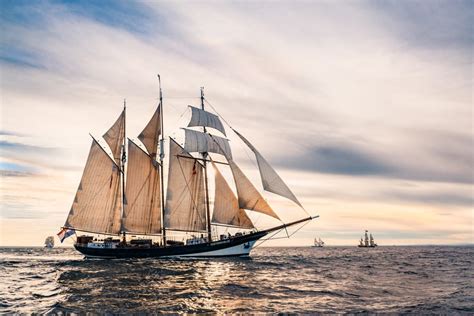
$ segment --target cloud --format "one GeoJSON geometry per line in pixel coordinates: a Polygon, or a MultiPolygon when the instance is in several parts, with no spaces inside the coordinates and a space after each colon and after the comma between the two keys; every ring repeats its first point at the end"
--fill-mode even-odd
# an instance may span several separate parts
{"type": "Polygon", "coordinates": [[[386,164],[375,156],[364,150],[353,145],[347,144],[324,144],[319,146],[311,147],[304,152],[296,156],[287,156],[275,163],[292,168],[316,172],[353,175],[389,175],[394,171],[392,166],[386,164]]]}
{"type": "MultiPolygon", "coordinates": [[[[2,1],[0,17],[0,54],[2,105],[1,129],[15,135],[2,134],[1,155],[10,163],[32,167],[51,177],[49,188],[41,193],[50,200],[39,201],[41,212],[52,209],[53,200],[56,211],[68,209],[90,146],[89,132],[99,136],[111,125],[121,110],[123,99],[127,98],[127,135],[135,138],[156,108],[158,93],[156,72],[163,78],[165,133],[173,135],[187,119],[181,115],[188,104],[199,104],[199,87],[205,86],[206,99],[238,130],[247,137],[295,188],[295,193],[317,206],[337,205],[336,215],[356,202],[363,204],[354,218],[364,218],[375,209],[369,207],[373,201],[398,204],[410,218],[422,214],[429,223],[437,222],[426,213],[438,212],[440,205],[447,209],[468,207],[466,189],[472,182],[472,74],[470,70],[472,49],[472,3],[465,1],[428,3],[407,1],[341,3],[333,2],[274,2],[270,4],[255,2],[138,2],[2,1]],[[403,182],[429,189],[409,193],[403,182]]],[[[13,203],[21,204],[27,194],[40,191],[44,185],[36,178],[9,176],[7,185],[21,192],[13,203]]],[[[234,155],[239,162],[249,158],[231,134],[234,155]]],[[[52,218],[61,226],[65,214],[52,218]]],[[[396,221],[385,214],[385,221],[396,221]]]]}

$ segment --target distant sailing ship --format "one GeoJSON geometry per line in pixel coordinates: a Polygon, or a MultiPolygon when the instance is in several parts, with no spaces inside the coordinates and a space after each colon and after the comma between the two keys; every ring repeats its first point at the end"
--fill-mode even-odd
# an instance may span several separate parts
{"type": "MultiPolygon", "coordinates": [[[[245,210],[262,213],[280,220],[278,216],[256,188],[232,159],[231,147],[227,138],[209,133],[208,127],[226,136],[226,132],[219,116],[205,110],[205,97],[201,87],[201,108],[191,107],[192,117],[185,131],[184,148],[170,136],[169,141],[169,154],[167,192],[166,197],[164,191],[164,171],[163,99],[160,80],[160,102],[152,117],[138,138],[145,148],[128,138],[128,147],[125,129],[126,106],[113,126],[103,136],[112,154],[108,153],[91,134],[92,144],[80,183],[67,219],[60,234],[62,240],[76,231],[104,235],[103,239],[98,240],[86,235],[78,236],[74,245],[77,250],[89,257],[164,257],[183,256],[198,257],[247,256],[258,239],[291,226],[309,221],[318,216],[310,216],[264,230],[257,230],[245,210]],[[207,171],[209,164],[213,166],[215,178],[214,207],[211,218],[207,171]],[[229,166],[233,176],[237,192],[236,196],[217,167],[218,164],[229,166]],[[224,226],[247,230],[243,233],[212,235],[212,227],[224,226]],[[195,234],[184,242],[169,239],[170,232],[183,232],[195,234]],[[223,156],[227,162],[214,161],[209,153],[223,156]],[[202,127],[202,132],[191,128],[202,127]]],[[[250,142],[234,129],[228,126],[255,154],[264,190],[286,197],[304,209],[296,197],[271,166],[250,142]]]]}
{"type": "Polygon", "coordinates": [[[45,240],[44,244],[45,244],[44,248],[53,248],[54,246],[54,237],[52,236],[48,236],[45,240]]]}
{"type": "Polygon", "coordinates": [[[313,247],[324,247],[325,243],[325,242],[321,240],[321,239],[320,237],[318,241],[318,238],[316,238],[314,239],[314,243],[313,247]]]}
{"type": "Polygon", "coordinates": [[[361,238],[359,243],[358,247],[377,247],[377,245],[374,241],[374,239],[371,233],[370,232],[370,237],[368,236],[368,232],[369,231],[365,230],[365,234],[364,238],[361,238]]]}

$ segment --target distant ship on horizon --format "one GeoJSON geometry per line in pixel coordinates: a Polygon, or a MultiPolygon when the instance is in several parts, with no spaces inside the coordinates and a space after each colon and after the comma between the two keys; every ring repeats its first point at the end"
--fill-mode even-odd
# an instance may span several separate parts
{"type": "Polygon", "coordinates": [[[319,236],[319,239],[317,238],[314,239],[314,243],[313,247],[324,247],[325,243],[319,236]]]}
{"type": "Polygon", "coordinates": [[[43,247],[50,249],[54,247],[54,237],[52,236],[48,236],[45,240],[44,244],[46,245],[43,247]]]}
{"type": "Polygon", "coordinates": [[[374,239],[371,233],[368,236],[368,230],[365,230],[365,234],[364,237],[361,237],[358,247],[375,247],[379,246],[374,242],[374,239]]]}

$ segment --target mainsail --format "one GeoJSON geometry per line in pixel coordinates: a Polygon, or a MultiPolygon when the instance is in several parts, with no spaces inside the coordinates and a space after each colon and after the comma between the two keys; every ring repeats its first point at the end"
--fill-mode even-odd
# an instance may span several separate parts
{"type": "Polygon", "coordinates": [[[92,232],[110,234],[118,234],[120,230],[121,196],[120,191],[120,172],[119,168],[99,144],[93,140],[89,154],[83,174],[72,206],[65,224],[66,227],[92,232]]]}
{"type": "Polygon", "coordinates": [[[175,230],[192,231],[206,231],[206,210],[204,184],[204,169],[202,165],[172,139],[170,137],[169,171],[164,223],[166,228],[175,230]]]}
{"type": "Polygon", "coordinates": [[[293,193],[281,178],[266,160],[249,141],[238,132],[235,129],[234,131],[242,140],[254,153],[256,157],[261,177],[263,188],[267,191],[274,193],[287,198],[291,200],[297,204],[301,207],[303,206],[301,204],[293,193]]]}
{"type": "Polygon", "coordinates": [[[125,138],[125,108],[116,121],[112,126],[103,136],[104,140],[106,141],[110,148],[112,152],[115,161],[117,165],[120,165],[120,161],[121,147],[125,138]]]}
{"type": "Polygon", "coordinates": [[[254,228],[254,226],[249,218],[243,209],[239,208],[239,203],[233,192],[220,172],[214,162],[212,162],[215,172],[215,194],[214,209],[212,218],[212,222],[232,226],[248,229],[254,228]]]}
{"type": "Polygon", "coordinates": [[[128,163],[125,195],[127,203],[123,213],[122,229],[127,232],[131,232],[141,234],[158,234],[161,232],[160,195],[160,177],[159,166],[155,159],[151,157],[140,148],[136,144],[129,140],[128,145],[128,163]]]}
{"type": "Polygon", "coordinates": [[[195,107],[189,106],[192,110],[192,116],[190,121],[187,127],[193,127],[197,126],[210,127],[220,131],[222,134],[226,135],[224,127],[218,116],[204,110],[195,107]]]}
{"type": "Polygon", "coordinates": [[[265,214],[273,217],[279,220],[279,218],[255,187],[236,164],[232,159],[228,159],[229,165],[233,174],[237,190],[238,196],[239,207],[243,209],[251,210],[265,214]]]}
{"type": "Polygon", "coordinates": [[[220,137],[188,129],[184,129],[185,131],[185,144],[184,149],[188,152],[201,152],[199,153],[208,152],[217,153],[225,156],[229,159],[233,158],[232,157],[231,150],[229,145],[229,141],[225,138],[220,137]]]}
{"type": "Polygon", "coordinates": [[[142,132],[139,134],[138,139],[143,143],[151,157],[155,157],[157,152],[157,146],[161,132],[160,111],[160,105],[159,105],[149,122],[142,132]]]}

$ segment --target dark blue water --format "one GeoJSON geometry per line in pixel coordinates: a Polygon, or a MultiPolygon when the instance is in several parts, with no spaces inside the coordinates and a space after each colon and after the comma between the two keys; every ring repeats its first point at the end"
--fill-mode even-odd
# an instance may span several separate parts
{"type": "Polygon", "coordinates": [[[24,313],[41,312],[64,313],[89,311],[115,313],[161,312],[165,313],[188,312],[192,313],[215,312],[223,313],[276,312],[306,313],[365,312],[470,314],[474,312],[474,247],[379,247],[375,249],[366,249],[354,247],[300,248],[259,248],[254,250],[250,259],[177,260],[138,259],[130,260],[85,260],[72,249],[0,248],[0,313],[24,313]]]}

